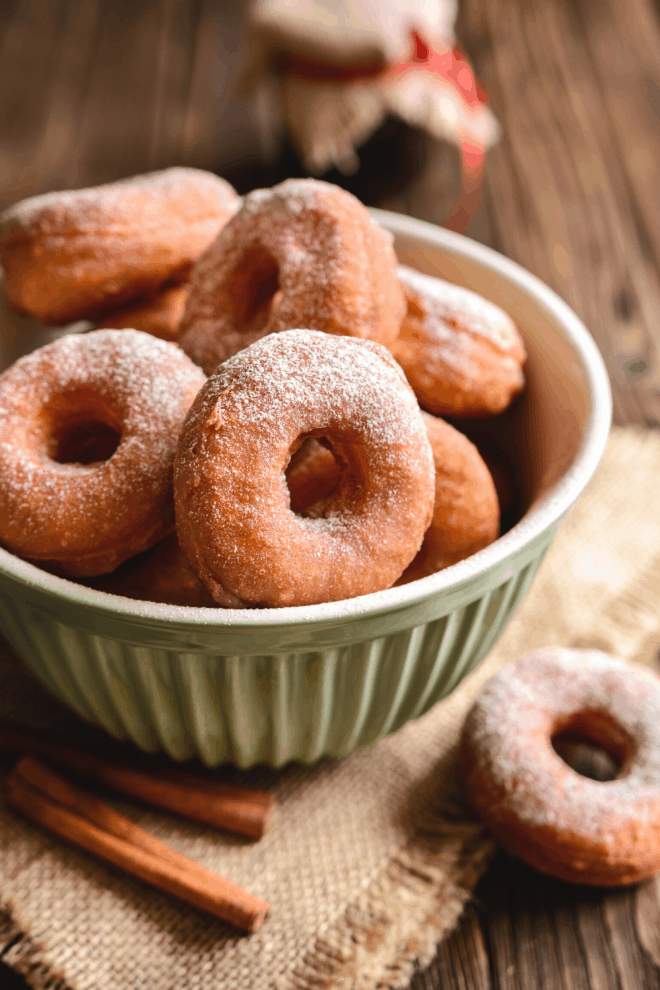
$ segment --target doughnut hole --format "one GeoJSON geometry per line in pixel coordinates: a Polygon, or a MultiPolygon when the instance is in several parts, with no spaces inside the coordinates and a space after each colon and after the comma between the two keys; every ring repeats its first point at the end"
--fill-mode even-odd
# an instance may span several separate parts
{"type": "Polygon", "coordinates": [[[88,466],[108,461],[118,448],[122,435],[122,423],[106,398],[90,389],[56,394],[42,413],[42,445],[45,455],[58,464],[88,466]]]}
{"type": "Polygon", "coordinates": [[[605,713],[590,711],[583,711],[576,714],[556,728],[551,737],[551,741],[553,748],[560,758],[579,774],[598,781],[605,782],[616,779],[635,750],[634,742],[621,726],[605,713]]]}
{"type": "Polygon", "coordinates": [[[236,300],[234,318],[238,327],[246,333],[251,334],[257,333],[265,328],[280,297],[279,266],[270,253],[262,249],[254,249],[244,256],[234,272],[232,280],[232,296],[236,300]]]}
{"type": "Polygon", "coordinates": [[[334,492],[341,478],[344,467],[336,455],[329,440],[324,436],[317,437],[305,436],[298,439],[291,447],[291,458],[285,470],[285,479],[289,490],[291,511],[298,515],[305,516],[313,513],[313,507],[324,500],[334,492]]]}

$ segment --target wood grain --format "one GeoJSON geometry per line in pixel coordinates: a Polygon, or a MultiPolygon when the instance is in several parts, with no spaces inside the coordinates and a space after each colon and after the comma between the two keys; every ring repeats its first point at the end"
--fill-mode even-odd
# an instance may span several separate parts
{"type": "Polygon", "coordinates": [[[460,990],[491,990],[492,986],[488,956],[480,919],[480,908],[471,903],[467,907],[457,930],[439,946],[436,958],[431,966],[415,975],[411,984],[411,990],[445,990],[449,988],[460,990]]]}
{"type": "MultiPolygon", "coordinates": [[[[539,988],[555,990],[649,990],[660,987],[660,973],[648,955],[640,949],[635,929],[635,888],[606,893],[588,888],[572,887],[539,874],[503,853],[477,888],[476,895],[483,905],[482,922],[484,926],[494,990],[526,990],[539,988]]],[[[435,985],[415,979],[413,990],[424,990],[435,985]]],[[[461,982],[444,981],[443,987],[459,988],[461,982]]]]}
{"type": "Polygon", "coordinates": [[[492,96],[494,109],[503,127],[503,139],[487,158],[486,199],[494,246],[532,270],[564,297],[583,319],[599,343],[614,385],[616,419],[620,422],[644,422],[654,426],[660,419],[657,349],[660,338],[660,281],[645,223],[632,207],[626,170],[619,155],[606,100],[591,60],[583,23],[568,0],[533,0],[503,7],[499,0],[466,0],[462,25],[464,42],[492,96]]]}
{"type": "Polygon", "coordinates": [[[159,98],[162,88],[161,57],[163,22],[167,16],[169,4],[155,4],[150,0],[134,0],[128,5],[105,2],[103,6],[102,26],[96,47],[84,105],[81,112],[78,138],[79,146],[72,172],[73,187],[108,181],[127,175],[148,171],[151,167],[155,136],[154,129],[159,113],[159,98]]]}
{"type": "Polygon", "coordinates": [[[650,957],[655,966],[660,966],[660,877],[657,876],[651,880],[638,886],[635,897],[635,922],[637,935],[641,944],[650,957]]]}
{"type": "Polygon", "coordinates": [[[22,190],[32,188],[33,179],[31,165],[36,145],[41,137],[47,116],[49,101],[47,94],[59,60],[58,46],[51,42],[61,36],[67,20],[68,12],[65,0],[57,0],[45,5],[36,0],[23,0],[14,6],[10,16],[5,21],[0,39],[0,92],[4,93],[0,106],[0,159],[1,193],[3,202],[10,202],[24,194],[22,190]]]}
{"type": "Polygon", "coordinates": [[[660,32],[658,28],[657,6],[648,0],[608,0],[595,4],[583,0],[578,0],[575,7],[579,14],[588,51],[610,117],[612,137],[618,149],[628,184],[628,193],[637,216],[642,222],[656,265],[660,265],[660,193],[657,182],[658,163],[660,159],[660,80],[657,72],[660,61],[660,32]]]}

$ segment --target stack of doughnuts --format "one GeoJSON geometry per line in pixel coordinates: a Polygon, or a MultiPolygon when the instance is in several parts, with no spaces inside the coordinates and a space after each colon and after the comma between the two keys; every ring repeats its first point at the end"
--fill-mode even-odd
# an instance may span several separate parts
{"type": "Polygon", "coordinates": [[[493,476],[465,433],[437,416],[479,420],[500,413],[523,387],[524,347],[507,315],[472,292],[398,266],[391,238],[352,195],[319,180],[291,180],[240,199],[225,181],[196,169],[170,169],[92,189],[37,196],[0,214],[0,254],[9,302],[18,311],[55,326],[84,317],[97,327],[86,334],[64,336],[20,360],[0,377],[0,545],[40,566],[113,594],[190,606],[235,608],[296,606],[359,596],[430,575],[486,547],[499,535],[500,511],[493,476]]]}

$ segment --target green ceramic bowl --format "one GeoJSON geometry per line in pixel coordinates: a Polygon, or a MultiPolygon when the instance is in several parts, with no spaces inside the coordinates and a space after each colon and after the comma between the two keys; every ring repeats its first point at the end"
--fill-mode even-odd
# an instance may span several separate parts
{"type": "MultiPolygon", "coordinates": [[[[603,451],[610,423],[611,397],[605,368],[593,340],[577,317],[552,291],[513,262],[466,238],[406,217],[378,212],[376,218],[393,233],[401,262],[471,288],[502,306],[517,321],[528,347],[528,390],[498,425],[498,439],[516,462],[525,509],[519,522],[493,545],[447,570],[408,585],[341,602],[273,610],[238,611],[201,609],[142,603],[90,590],[46,573],[0,549],[0,625],[26,663],[51,691],[84,718],[148,751],[163,750],[179,761],[197,754],[210,767],[228,760],[244,768],[262,761],[278,766],[292,760],[311,762],[324,755],[339,756],[366,745],[419,716],[452,691],[483,659],[526,593],[564,515],[591,478],[603,451]]],[[[15,334],[5,318],[5,357],[16,356],[15,334]]]]}

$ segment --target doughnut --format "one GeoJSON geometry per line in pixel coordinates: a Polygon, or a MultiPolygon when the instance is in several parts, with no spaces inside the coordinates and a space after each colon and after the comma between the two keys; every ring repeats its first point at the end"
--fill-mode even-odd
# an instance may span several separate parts
{"type": "Polygon", "coordinates": [[[179,331],[179,325],[184,309],[189,290],[187,283],[172,285],[162,290],[153,298],[112,311],[96,323],[97,329],[108,328],[120,329],[131,328],[145,332],[164,340],[176,341],[179,331]]]}
{"type": "Polygon", "coordinates": [[[191,569],[179,545],[176,533],[172,533],[147,551],[126,561],[112,573],[87,580],[86,584],[98,590],[136,600],[168,604],[199,607],[218,607],[211,595],[191,569]]]}
{"type": "Polygon", "coordinates": [[[392,351],[402,368],[422,407],[434,415],[479,419],[495,415],[503,411],[524,387],[523,364],[526,356],[523,343],[513,322],[500,308],[469,290],[401,266],[398,275],[406,297],[407,311],[392,351]]]}
{"type": "Polygon", "coordinates": [[[648,669],[626,663],[599,651],[551,648],[530,653],[503,669],[486,683],[468,715],[461,738],[459,760],[468,799],[489,827],[511,852],[543,872],[571,882],[599,886],[626,885],[649,877],[660,870],[660,679],[648,669]],[[553,738],[562,735],[593,741],[608,751],[620,768],[617,779],[601,783],[580,775],[564,762],[553,747],[553,738]]]}
{"type": "Polygon", "coordinates": [[[64,337],[20,359],[0,377],[0,543],[10,551],[64,574],[84,576],[110,572],[126,559],[146,549],[175,529],[172,470],[178,436],[189,407],[206,378],[177,346],[137,331],[111,329],[64,337]]]}
{"type": "Polygon", "coordinates": [[[306,605],[355,597],[389,587],[416,554],[432,515],[434,475],[431,450],[418,406],[401,370],[386,350],[376,343],[298,328],[263,338],[227,360],[199,393],[182,429],[175,462],[174,483],[178,538],[184,553],[217,602],[228,607],[306,605]],[[324,437],[344,469],[336,490],[315,507],[315,518],[304,518],[291,511],[285,472],[293,445],[309,437],[324,437]]]}
{"type": "Polygon", "coordinates": [[[93,319],[96,314],[141,295],[154,295],[165,282],[184,280],[193,262],[201,255],[240,203],[237,195],[229,184],[209,172],[188,168],[172,168],[92,188],[51,193],[21,201],[0,214],[0,261],[5,271],[8,302],[18,313],[35,316],[47,325],[60,325],[81,318],[93,319]]]}
{"type": "Polygon", "coordinates": [[[230,356],[267,334],[297,327],[305,327],[333,334],[373,340],[385,344],[394,342],[405,312],[403,294],[396,276],[397,264],[390,236],[371,217],[366,208],[350,194],[333,185],[315,179],[290,179],[271,189],[257,190],[246,196],[241,207],[194,266],[190,280],[191,289],[181,326],[180,346],[209,374],[230,356]]]}
{"type": "Polygon", "coordinates": [[[437,572],[468,557],[492,543],[499,535],[500,514],[497,495],[493,480],[476,447],[461,433],[449,424],[426,413],[422,413],[433,454],[435,470],[435,500],[432,520],[418,553],[397,583],[404,584],[437,572]]]}

